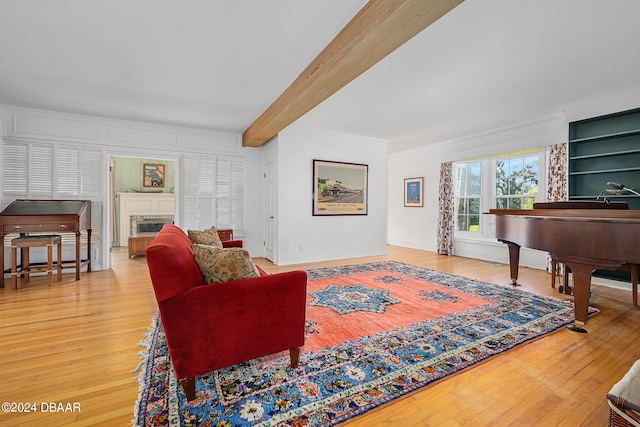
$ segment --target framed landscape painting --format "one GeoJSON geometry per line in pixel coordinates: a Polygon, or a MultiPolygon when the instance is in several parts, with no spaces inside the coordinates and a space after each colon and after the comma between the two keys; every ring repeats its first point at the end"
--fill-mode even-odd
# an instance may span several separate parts
{"type": "Polygon", "coordinates": [[[368,195],[367,191],[368,171],[368,165],[319,160],[313,160],[313,215],[368,215],[368,195]]]}
{"type": "Polygon", "coordinates": [[[424,180],[423,176],[418,178],[406,178],[404,181],[404,207],[423,207],[424,203],[423,202],[424,189],[423,188],[424,180]]]}

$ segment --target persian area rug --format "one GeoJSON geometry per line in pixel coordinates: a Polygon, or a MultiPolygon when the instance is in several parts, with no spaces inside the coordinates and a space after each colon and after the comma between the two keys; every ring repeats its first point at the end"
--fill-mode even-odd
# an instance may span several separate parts
{"type": "Polygon", "coordinates": [[[475,280],[396,262],[382,262],[308,271],[307,337],[298,368],[290,369],[288,351],[215,371],[197,378],[197,399],[191,404],[186,400],[171,367],[162,326],[156,316],[147,340],[139,379],[140,391],[134,423],[141,426],[233,426],[244,425],[277,426],[328,426],[340,423],[508,349],[574,322],[573,303],[475,280]]]}

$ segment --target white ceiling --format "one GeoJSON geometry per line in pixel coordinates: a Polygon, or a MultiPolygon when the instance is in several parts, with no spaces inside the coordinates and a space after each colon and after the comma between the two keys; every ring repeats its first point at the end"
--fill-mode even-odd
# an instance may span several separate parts
{"type": "MultiPolygon", "coordinates": [[[[288,0],[0,0],[0,103],[76,113],[235,132],[242,132],[260,115],[365,4],[365,0],[334,0],[312,1],[288,0]]],[[[302,124],[389,140],[392,151],[452,139],[558,113],[581,101],[640,88],[640,0],[467,0],[298,121],[302,124]]]]}

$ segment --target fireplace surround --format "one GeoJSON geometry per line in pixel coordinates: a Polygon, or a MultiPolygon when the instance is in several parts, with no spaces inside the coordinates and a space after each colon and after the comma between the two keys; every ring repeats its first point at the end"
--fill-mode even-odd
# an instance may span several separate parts
{"type": "Polygon", "coordinates": [[[174,215],[130,215],[130,237],[135,237],[144,233],[155,233],[159,232],[165,224],[174,224],[174,215]]]}
{"type": "Polygon", "coordinates": [[[130,237],[136,237],[142,235],[147,235],[155,233],[166,223],[173,223],[175,218],[175,203],[174,194],[168,193],[118,193],[119,211],[119,242],[120,246],[128,246],[130,237]]]}

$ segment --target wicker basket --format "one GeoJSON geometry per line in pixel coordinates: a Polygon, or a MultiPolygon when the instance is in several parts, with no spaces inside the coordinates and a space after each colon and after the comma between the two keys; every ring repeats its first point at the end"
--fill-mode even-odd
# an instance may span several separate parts
{"type": "Polygon", "coordinates": [[[634,364],[621,380],[613,386],[607,395],[607,398],[610,409],[609,418],[609,426],[631,426],[640,427],[640,359],[634,363],[634,364]]]}
{"type": "Polygon", "coordinates": [[[635,405],[631,404],[622,398],[608,394],[607,397],[610,408],[608,426],[611,427],[640,427],[640,409],[635,405]]]}

